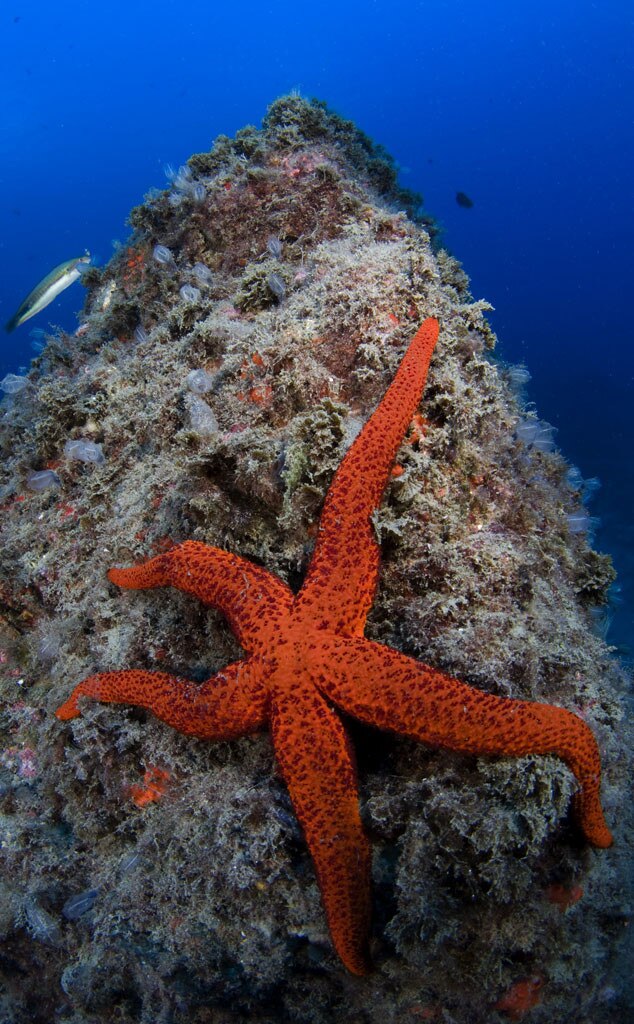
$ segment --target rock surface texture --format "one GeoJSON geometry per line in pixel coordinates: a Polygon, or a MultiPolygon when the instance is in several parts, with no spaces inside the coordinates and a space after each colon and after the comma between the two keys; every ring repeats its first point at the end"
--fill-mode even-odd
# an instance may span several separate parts
{"type": "Polygon", "coordinates": [[[632,739],[626,719],[626,682],[597,628],[613,570],[586,542],[581,482],[517,390],[523,373],[495,361],[486,303],[472,300],[464,271],[442,247],[416,196],[399,188],[390,156],[323,105],[290,95],[273,103],[260,130],[248,127],[191,160],[131,214],[132,237],[104,269],[88,271],[86,308],[74,336],[55,334],[31,368],[28,386],[4,400],[0,420],[2,454],[0,848],[0,1020],[20,1024],[100,1024],[104,1022],[363,1024],[429,1021],[478,1024],[525,1018],[537,1024],[603,1024],[627,1012],[623,944],[630,907],[627,887],[632,739]],[[337,466],[384,393],[415,329],[428,316],[439,318],[442,335],[421,408],[397,456],[397,464],[374,525],[383,552],[379,586],[365,635],[492,694],[561,705],[582,717],[597,737],[603,761],[603,803],[616,845],[597,852],[584,843],[571,814],[575,780],[564,764],[551,757],[481,758],[444,752],[346,721],[356,751],[363,826],[373,849],[372,974],[349,976],[332,950],[313,868],[265,733],[221,744],[183,737],[139,709],[85,703],[81,717],[63,725],[52,714],[84,676],[134,666],[202,681],[243,654],[223,617],[174,589],[128,594],[108,583],[106,569],[147,559],[187,540],[203,541],[265,566],[297,592],[310,559],[324,497],[337,466]],[[100,452],[91,462],[71,455],[77,450],[100,452]]]}

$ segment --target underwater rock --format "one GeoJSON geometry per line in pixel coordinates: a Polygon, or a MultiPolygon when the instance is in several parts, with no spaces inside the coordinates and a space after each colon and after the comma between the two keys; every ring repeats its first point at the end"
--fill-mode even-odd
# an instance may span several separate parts
{"type": "Polygon", "coordinates": [[[632,736],[623,711],[624,676],[592,624],[613,577],[608,560],[589,548],[581,492],[573,489],[549,427],[524,407],[519,378],[495,363],[486,303],[472,300],[462,268],[435,243],[436,229],[417,197],[399,188],[394,162],[356,127],[319,104],[290,95],[273,103],[260,130],[248,127],[194,157],[131,215],[134,235],[88,289],[83,333],[67,345],[49,343],[28,374],[37,403],[7,402],[0,429],[3,458],[0,653],[3,706],[3,904],[14,910],[2,924],[23,986],[33,992],[28,1018],[11,986],[5,1013],[16,1024],[65,1019],[134,1022],[161,1016],[178,1024],[215,1019],[300,1024],[395,1024],[419,1019],[489,1024],[528,978],[543,979],[529,1019],[554,1024],[607,1024],[623,1012],[617,954],[627,921],[624,898],[632,836],[632,736]],[[52,714],[78,681],[96,671],[137,665],[200,681],[243,654],[220,616],[175,591],[116,592],[105,576],[108,566],[132,564],[190,538],[227,549],[275,572],[297,590],[309,559],[325,492],[356,430],[378,404],[414,331],[427,315],[440,319],[441,337],[422,404],[397,457],[398,470],[373,521],[382,544],[382,570],[366,634],[492,693],[559,704],[580,714],[597,735],[604,766],[603,799],[616,846],[594,854],[581,843],[570,812],[574,783],[566,768],[553,758],[493,759],[458,756],[359,727],[354,730],[363,819],[374,848],[373,976],[359,982],[347,976],[330,945],[315,877],[264,734],[221,745],[188,739],[136,709],[86,703],[82,718],[64,727],[52,714]],[[97,473],[58,459],[67,437],[106,437],[108,458],[97,473]],[[152,764],[171,778],[161,799],[139,806],[134,788],[152,764]],[[15,491],[34,465],[62,475],[63,489],[15,491]],[[26,781],[12,767],[25,749],[34,750],[40,773],[26,781]],[[548,896],[554,886],[584,891],[563,913],[548,896]],[[69,893],[89,908],[90,926],[67,919],[69,893]],[[190,274],[204,295],[184,302],[179,290],[190,274]],[[112,302],[95,301],[111,283],[112,302]],[[213,410],[202,397],[211,379],[213,410]],[[44,641],[56,654],[42,659],[44,641]]]}

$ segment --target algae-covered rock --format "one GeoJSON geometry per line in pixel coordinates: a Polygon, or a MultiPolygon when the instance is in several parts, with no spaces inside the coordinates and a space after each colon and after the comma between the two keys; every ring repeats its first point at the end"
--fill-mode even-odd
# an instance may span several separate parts
{"type": "Polygon", "coordinates": [[[52,338],[29,372],[29,387],[3,402],[0,420],[2,750],[0,764],[4,1018],[13,1022],[87,1021],[256,1022],[379,1024],[425,1020],[480,1024],[503,1020],[509,994],[529,984],[535,1024],[602,1024],[626,1011],[618,955],[629,912],[626,890],[631,821],[632,741],[624,716],[624,677],[593,625],[612,579],[611,567],[578,530],[579,493],[543,425],[527,416],[506,368],[495,362],[486,302],[472,300],[461,265],[437,246],[436,230],[417,197],[400,189],[392,159],[354,126],[320,104],[292,96],[275,101],[260,130],[249,127],[190,159],[185,185],[152,195],[132,213],[133,237],[90,282],[82,324],[75,336],[52,338]],[[441,336],[419,414],[398,454],[399,468],[374,519],[383,554],[381,578],[366,634],[494,694],[558,703],[582,716],[598,738],[604,766],[603,799],[616,846],[596,853],[583,844],[571,813],[574,778],[555,758],[490,759],[454,755],[347,723],[357,754],[362,813],[374,850],[373,974],[361,980],[347,976],[330,943],[313,869],[265,735],[216,745],[188,739],[137,709],[86,703],[81,718],[64,726],[53,713],[85,675],[118,667],[153,668],[200,681],[242,655],[222,617],[175,590],[123,593],[108,583],[105,570],[159,553],[186,539],[203,540],[263,564],[297,590],[310,557],[323,499],[337,465],[392,378],[406,344],[427,315],[440,319],[441,336]],[[84,463],[64,454],[76,440],[98,447],[104,460],[84,463]],[[29,489],[33,472],[52,471],[56,486],[29,489]],[[65,913],[87,892],[85,914],[65,913]],[[187,383],[205,380],[200,397],[187,383]]]}

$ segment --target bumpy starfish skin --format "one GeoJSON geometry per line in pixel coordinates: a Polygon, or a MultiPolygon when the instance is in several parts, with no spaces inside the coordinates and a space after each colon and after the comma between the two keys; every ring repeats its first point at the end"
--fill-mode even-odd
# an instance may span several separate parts
{"type": "Polygon", "coordinates": [[[338,468],[324,503],[317,541],[304,584],[297,595],[270,572],[226,551],[191,541],[134,568],[109,570],[109,580],[124,588],[139,589],[172,585],[223,611],[247,655],[201,685],[163,673],[131,670],[95,674],[79,684],[56,715],[64,721],[80,714],[79,697],[142,706],[179,731],[204,739],[230,739],[270,725],[275,753],[314,862],[333,942],[347,969],[358,975],[369,969],[370,847],[361,825],[353,757],[334,705],[363,721],[438,746],[466,753],[515,756],[552,753],[566,761],[580,783],[575,803],[579,822],[590,844],[606,848],[612,841],[600,807],[600,758],[593,734],[581,719],[562,708],[489,695],[383,645],[366,640],[362,635],[377,583],[380,553],[369,518],[380,502],[395,454],[420,400],[439,330],[437,320],[427,319],[415,335],[388,390],[338,468]]]}

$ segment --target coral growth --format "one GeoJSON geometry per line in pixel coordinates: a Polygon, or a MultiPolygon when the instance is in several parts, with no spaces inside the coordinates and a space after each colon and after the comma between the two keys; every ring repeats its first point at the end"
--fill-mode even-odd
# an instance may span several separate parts
{"type": "Polygon", "coordinates": [[[399,191],[393,162],[357,129],[318,104],[291,95],[273,103],[261,129],[247,128],[196,157],[132,214],[133,236],[102,270],[88,272],[85,315],[76,334],[51,336],[20,391],[3,398],[0,437],[3,458],[0,670],[2,674],[0,785],[3,866],[0,905],[4,1017],[13,1022],[257,1021],[368,1024],[434,1019],[476,1024],[506,1020],[503,1003],[523,980],[544,979],[525,1018],[536,1024],[601,1024],[627,1013],[617,952],[625,930],[632,741],[623,714],[623,677],[592,623],[613,576],[607,560],[593,552],[577,524],[583,507],[549,431],[526,410],[516,377],[495,363],[486,303],[472,301],[463,269],[437,243],[433,226],[414,197],[399,191]],[[398,455],[399,471],[373,521],[383,556],[379,591],[368,621],[367,635],[496,695],[551,702],[580,714],[597,736],[604,760],[606,812],[615,828],[615,847],[598,855],[579,843],[568,813],[575,784],[566,768],[548,757],[511,762],[461,757],[355,726],[363,824],[374,846],[373,976],[349,979],[331,951],[314,875],[265,735],[214,745],[187,740],[137,711],[94,705],[68,727],[51,714],[83,676],[132,664],[201,680],[242,655],[225,622],[182,594],[125,601],[106,580],[106,567],[145,559],[189,538],[213,544],[267,566],[296,590],[308,563],[324,496],[337,465],[392,378],[405,342],[428,314],[443,324],[444,354],[430,372],[424,417],[398,455]],[[104,456],[89,462],[63,455],[69,441],[104,456]],[[550,894],[584,893],[564,909],[550,894]],[[168,261],[153,257],[158,245],[170,250],[168,261]]]}

